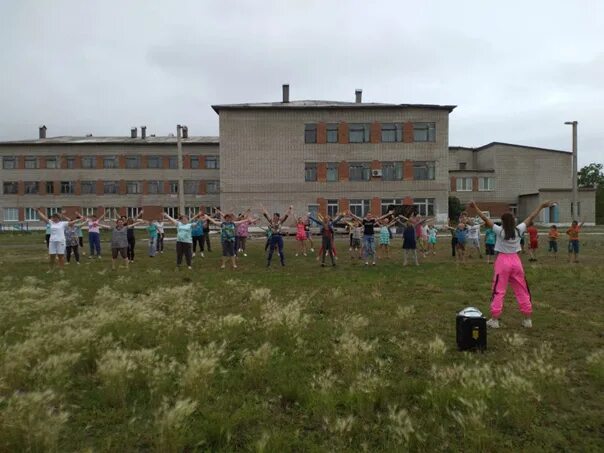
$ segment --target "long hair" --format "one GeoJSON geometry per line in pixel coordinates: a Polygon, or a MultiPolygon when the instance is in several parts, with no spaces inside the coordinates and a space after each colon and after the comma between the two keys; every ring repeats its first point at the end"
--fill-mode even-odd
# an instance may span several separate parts
{"type": "Polygon", "coordinates": [[[505,234],[504,236],[505,240],[512,240],[516,238],[516,222],[514,216],[510,213],[505,213],[501,216],[502,226],[505,234]]]}

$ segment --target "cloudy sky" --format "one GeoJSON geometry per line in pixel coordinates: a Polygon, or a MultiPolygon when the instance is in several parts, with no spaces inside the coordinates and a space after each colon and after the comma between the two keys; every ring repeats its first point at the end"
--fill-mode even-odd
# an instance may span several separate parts
{"type": "Polygon", "coordinates": [[[210,104],[280,100],[282,83],[291,83],[291,99],[354,100],[354,88],[362,88],[364,101],[407,103],[458,104],[451,117],[450,144],[477,147],[491,140],[570,150],[571,130],[563,121],[579,120],[579,165],[604,159],[604,0],[510,0],[503,2],[476,0],[375,1],[295,0],[198,0],[194,1],[128,0],[0,0],[0,139],[36,138],[38,125],[46,123],[50,135],[127,135],[131,126],[147,125],[149,133],[166,134],[173,131],[177,123],[187,124],[192,135],[218,135],[218,120],[210,104]]]}

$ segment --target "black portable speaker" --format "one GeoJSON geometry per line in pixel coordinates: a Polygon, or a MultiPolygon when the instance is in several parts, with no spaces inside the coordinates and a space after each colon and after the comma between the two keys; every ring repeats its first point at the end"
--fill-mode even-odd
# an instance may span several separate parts
{"type": "Polygon", "coordinates": [[[485,350],[487,346],[487,332],[486,319],[479,310],[473,307],[468,307],[459,312],[456,317],[456,334],[457,346],[460,351],[467,350],[477,349],[481,351],[485,350]]]}

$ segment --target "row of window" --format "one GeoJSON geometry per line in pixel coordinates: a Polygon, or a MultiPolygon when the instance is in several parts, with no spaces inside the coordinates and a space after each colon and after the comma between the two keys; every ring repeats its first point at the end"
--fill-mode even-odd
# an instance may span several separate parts
{"type": "MultiPolygon", "coordinates": [[[[19,208],[8,207],[3,209],[3,221],[8,222],[19,222],[19,208]]],[[[104,219],[109,220],[114,220],[120,217],[122,209],[115,207],[104,207],[103,211],[105,215],[104,219]]],[[[39,216],[36,208],[24,208],[24,221],[29,222],[39,221],[39,216]]],[[[99,215],[99,210],[95,207],[82,207],[79,211],[82,215],[89,217],[95,215],[99,215]]],[[[140,214],[142,208],[138,207],[127,207],[124,216],[135,218],[140,214]]],[[[164,207],[162,211],[175,218],[179,216],[179,207],[164,207]]],[[[192,217],[199,213],[200,207],[185,207],[185,214],[192,217]]],[[[46,216],[49,217],[55,214],[60,214],[63,209],[59,207],[54,207],[50,208],[46,208],[46,216]]],[[[204,209],[207,214],[211,214],[211,206],[204,209]]]]}
{"type": "MultiPolygon", "coordinates": [[[[155,181],[147,181],[147,194],[164,194],[162,193],[174,194],[178,194],[178,181],[168,181],[167,185],[162,181],[153,180],[155,181]]],[[[45,193],[50,194],[55,193],[55,183],[52,181],[43,182],[33,181],[24,181],[24,194],[39,194],[43,183],[45,186],[45,193]]],[[[80,181],[80,194],[84,195],[97,193],[97,181],[80,181]]],[[[126,194],[142,194],[144,181],[126,181],[126,194]]],[[[59,181],[60,186],[59,191],[62,194],[76,194],[76,181],[59,181]]],[[[185,194],[199,194],[199,180],[184,180],[184,190],[185,194]]],[[[103,181],[103,194],[120,194],[118,181],[103,181]]],[[[19,189],[18,182],[3,182],[3,194],[18,194],[19,189]]],[[[219,193],[219,181],[215,180],[206,181],[206,193],[219,193]]]]}
{"type": "MultiPolygon", "coordinates": [[[[473,191],[473,177],[457,177],[456,180],[456,192],[473,191]]],[[[478,191],[495,191],[495,178],[491,177],[478,177],[478,191]]]]}
{"type": "MultiPolygon", "coordinates": [[[[374,175],[385,181],[398,181],[403,180],[404,174],[404,162],[396,161],[398,162],[381,162],[381,169],[376,173],[372,170],[370,162],[354,162],[348,163],[349,181],[370,181],[374,175]]],[[[413,161],[413,180],[435,180],[435,161],[413,161]]],[[[328,162],[327,167],[326,182],[336,182],[340,180],[340,164],[337,162],[328,162]]],[[[318,163],[305,163],[305,181],[312,182],[318,180],[318,163]]]]}
{"type": "MultiPolygon", "coordinates": [[[[83,156],[81,159],[81,168],[86,169],[94,169],[98,168],[111,169],[116,169],[120,167],[118,156],[103,156],[101,166],[98,166],[97,156],[83,156]]],[[[61,166],[61,158],[55,156],[45,157],[45,168],[50,169],[73,169],[77,168],[76,157],[70,155],[64,159],[65,164],[61,166]]],[[[219,156],[189,156],[190,169],[198,169],[202,168],[202,160],[205,160],[205,169],[219,169],[219,156]]],[[[137,155],[129,155],[125,157],[125,169],[138,169],[142,168],[142,157],[137,155]]],[[[164,168],[163,163],[164,156],[148,156],[146,160],[146,164],[145,168],[152,169],[157,169],[164,168]]],[[[25,169],[36,169],[40,168],[40,157],[25,156],[24,161],[24,165],[25,169]]],[[[5,156],[2,160],[3,169],[18,169],[17,157],[11,156],[5,156]]],[[[168,156],[168,169],[178,169],[178,160],[176,156],[168,156]]]]}
{"type": "MultiPolygon", "coordinates": [[[[417,198],[413,199],[413,203],[420,215],[425,216],[434,216],[435,201],[434,198],[417,198]]],[[[366,216],[370,211],[370,199],[350,199],[348,203],[350,211],[354,214],[360,217],[366,216]]],[[[339,200],[335,199],[331,200],[327,200],[327,214],[333,218],[341,211],[339,200]]],[[[381,213],[382,215],[387,213],[390,206],[403,204],[401,199],[381,199],[381,213]]],[[[308,210],[311,214],[315,214],[315,219],[319,209],[319,205],[309,205],[308,210]]]]}
{"type": "MultiPolygon", "coordinates": [[[[403,123],[380,123],[379,142],[390,143],[403,142],[403,123]]],[[[350,123],[348,126],[348,135],[347,139],[348,143],[369,143],[371,140],[371,123],[350,123]]],[[[415,122],[413,125],[413,142],[435,142],[436,138],[436,125],[432,122],[415,122]]],[[[326,143],[340,143],[340,128],[338,123],[329,123],[325,125],[326,129],[326,143]]],[[[307,144],[316,144],[318,139],[318,125],[313,123],[305,125],[304,137],[307,144]]]]}

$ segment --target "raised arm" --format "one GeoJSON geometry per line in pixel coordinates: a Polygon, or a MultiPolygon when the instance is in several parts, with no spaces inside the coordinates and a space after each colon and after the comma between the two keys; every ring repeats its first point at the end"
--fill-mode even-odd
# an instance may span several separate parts
{"type": "Polygon", "coordinates": [[[285,215],[281,221],[282,225],[285,222],[293,211],[293,205],[290,205],[288,209],[288,210],[285,215]]]}
{"type": "Polygon", "coordinates": [[[475,201],[471,201],[469,205],[477,211],[477,215],[482,219],[487,227],[492,228],[494,224],[494,222],[483,214],[483,213],[477,205],[475,201]]]}
{"type": "Polygon", "coordinates": [[[352,213],[353,212],[349,210],[348,213],[349,216],[358,221],[362,222],[364,220],[360,217],[359,217],[352,213]]]}
{"type": "Polygon", "coordinates": [[[552,201],[546,201],[534,209],[524,221],[523,223],[525,223],[527,227],[533,224],[534,219],[535,219],[540,212],[541,210],[554,204],[552,201]]]}
{"type": "Polygon", "coordinates": [[[163,216],[163,217],[171,222],[175,225],[178,225],[178,221],[166,213],[164,211],[163,216]]]}
{"type": "Polygon", "coordinates": [[[210,222],[215,225],[220,226],[222,225],[222,222],[220,221],[218,221],[209,216],[205,215],[204,219],[210,222]]]}
{"type": "Polygon", "coordinates": [[[142,218],[144,211],[142,208],[141,210],[137,216],[136,216],[135,220],[138,220],[142,218]]]}
{"type": "Polygon", "coordinates": [[[377,218],[378,221],[382,220],[392,215],[395,212],[392,210],[390,211],[389,211],[385,214],[384,215],[377,218]]]}
{"type": "Polygon", "coordinates": [[[67,216],[65,210],[62,210],[60,213],[61,218],[69,222],[71,222],[72,219],[67,216]]]}
{"type": "Polygon", "coordinates": [[[47,216],[39,209],[37,209],[38,215],[41,220],[46,223],[49,223],[49,220],[47,216]]]}

